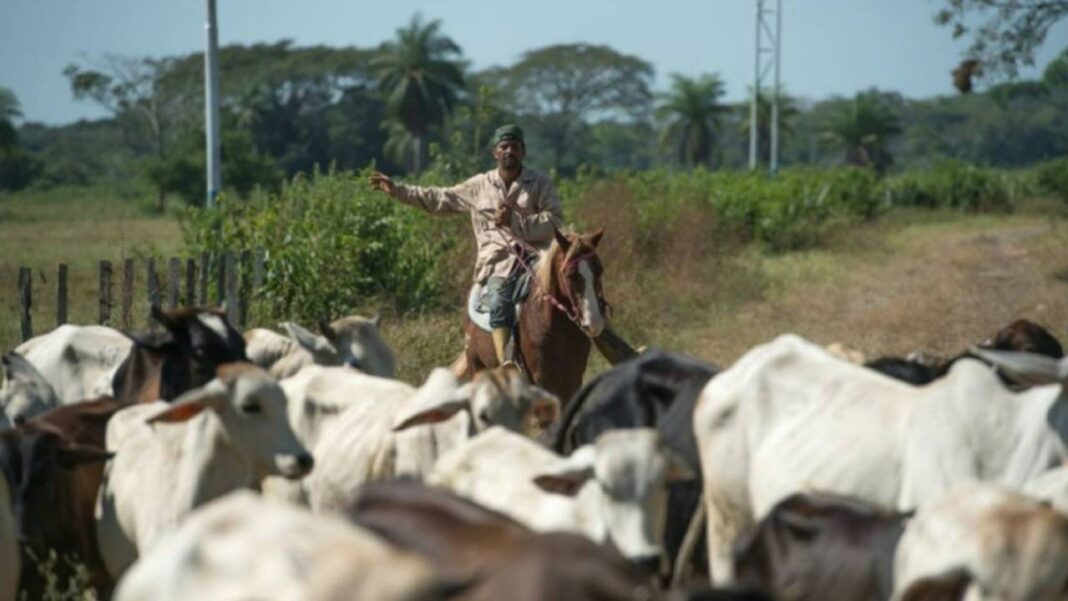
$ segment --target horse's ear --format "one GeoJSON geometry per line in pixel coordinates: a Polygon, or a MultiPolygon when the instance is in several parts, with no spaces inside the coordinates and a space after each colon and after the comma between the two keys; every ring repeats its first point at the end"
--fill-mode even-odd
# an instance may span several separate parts
{"type": "Polygon", "coordinates": [[[595,248],[597,247],[604,233],[604,228],[603,226],[595,232],[589,236],[588,240],[591,246],[595,248]]]}
{"type": "Polygon", "coordinates": [[[566,251],[570,247],[571,243],[567,236],[558,229],[554,227],[554,236],[557,242],[561,249],[566,251]]]}

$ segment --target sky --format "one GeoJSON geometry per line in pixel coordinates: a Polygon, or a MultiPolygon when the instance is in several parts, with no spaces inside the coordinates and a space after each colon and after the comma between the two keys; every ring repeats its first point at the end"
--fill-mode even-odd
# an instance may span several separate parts
{"type": "MultiPolygon", "coordinates": [[[[656,88],[664,89],[672,72],[690,76],[717,72],[726,82],[728,100],[742,99],[754,76],[755,0],[540,0],[526,3],[455,0],[218,0],[219,39],[221,46],[292,39],[297,45],[374,46],[388,39],[417,12],[442,21],[444,33],[456,40],[475,69],[511,64],[525,51],[552,44],[582,42],[603,44],[647,60],[657,69],[656,88]]],[[[959,61],[967,43],[952,40],[949,31],[934,24],[932,16],[945,0],[783,0],[781,79],[788,92],[809,100],[851,94],[874,86],[917,98],[953,93],[949,72],[959,61]]],[[[204,45],[205,0],[0,0],[0,85],[13,90],[20,101],[25,121],[59,124],[106,115],[89,101],[75,101],[61,72],[71,62],[108,53],[154,57],[198,52],[204,45]]],[[[1068,45],[1068,19],[1054,27],[1036,57],[1038,67],[1022,70],[1023,77],[1037,77],[1046,63],[1068,45]]]]}

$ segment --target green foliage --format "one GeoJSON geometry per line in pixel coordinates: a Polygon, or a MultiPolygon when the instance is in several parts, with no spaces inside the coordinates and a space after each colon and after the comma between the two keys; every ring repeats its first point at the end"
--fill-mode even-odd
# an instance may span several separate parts
{"type": "Polygon", "coordinates": [[[0,190],[21,190],[38,178],[43,169],[41,161],[31,154],[19,148],[13,148],[9,150],[0,150],[0,190]]]}
{"type": "Polygon", "coordinates": [[[403,150],[410,149],[413,170],[417,172],[423,169],[423,146],[427,134],[432,127],[440,126],[451,112],[464,85],[462,51],[452,39],[441,33],[441,21],[435,20],[424,24],[420,15],[416,13],[407,27],[397,29],[397,40],[383,44],[372,65],[379,78],[379,86],[394,121],[402,127],[390,128],[391,139],[399,139],[393,146],[396,158],[405,159],[403,150]]]}
{"type": "Polygon", "coordinates": [[[999,75],[1015,77],[1020,65],[1034,65],[1034,52],[1041,46],[1051,27],[1068,14],[1068,0],[1019,0],[1008,2],[997,0],[939,0],[945,6],[935,16],[936,23],[952,28],[953,38],[970,37],[972,43],[966,54],[982,63],[983,72],[988,76],[999,75]]]}
{"type": "Polygon", "coordinates": [[[675,147],[678,160],[687,165],[709,164],[721,125],[721,118],[728,108],[719,103],[725,92],[724,83],[718,75],[706,75],[693,79],[673,73],[671,91],[661,96],[661,104],[657,110],[657,117],[666,121],[660,143],[675,147]]]}
{"type": "Polygon", "coordinates": [[[968,211],[1008,211],[1012,209],[1014,197],[1012,183],[1006,175],[994,170],[981,168],[955,160],[940,160],[929,169],[909,171],[886,179],[884,186],[894,205],[934,208],[956,208],[968,211]]]}
{"type": "Polygon", "coordinates": [[[1068,203],[1068,156],[1039,163],[1035,168],[1035,178],[1038,185],[1044,191],[1068,203]]]}
{"type": "MultiPolygon", "coordinates": [[[[710,212],[718,227],[743,240],[757,240],[776,252],[817,245],[830,227],[875,218],[882,208],[874,174],[869,170],[850,168],[828,169],[786,169],[773,179],[751,172],[711,172],[700,168],[689,172],[654,170],[618,175],[610,182],[629,192],[635,206],[644,245],[660,235],[678,215],[695,208],[710,212]]],[[[561,183],[561,194],[568,202],[572,213],[581,208],[581,199],[599,186],[606,185],[601,181],[581,176],[572,181],[561,183]]],[[[582,224],[589,229],[598,224],[582,224]]]]}
{"type": "Polygon", "coordinates": [[[527,146],[531,148],[545,148],[549,155],[549,163],[554,169],[573,168],[582,162],[582,157],[574,152],[575,143],[588,123],[595,116],[634,120],[645,118],[651,111],[653,97],[650,88],[654,73],[654,67],[642,58],[621,53],[607,46],[578,43],[549,46],[525,52],[518,62],[510,67],[485,73],[485,77],[511,96],[510,100],[528,134],[527,146]]]}
{"type": "Polygon", "coordinates": [[[825,135],[830,142],[844,150],[843,162],[846,164],[874,168],[881,173],[894,163],[888,147],[889,139],[902,131],[895,105],[899,102],[899,97],[873,89],[868,91],[858,93],[851,102],[836,112],[827,125],[825,135]]]}
{"type": "Polygon", "coordinates": [[[184,237],[189,252],[266,250],[267,270],[264,286],[255,292],[258,306],[265,307],[267,314],[254,316],[254,321],[264,323],[281,318],[313,323],[315,319],[349,314],[373,304],[388,303],[400,309],[429,307],[439,302],[441,255],[454,241],[429,225],[431,218],[370,189],[366,182],[371,171],[314,173],[310,176],[298,175],[276,195],[258,192],[246,201],[228,197],[220,199],[218,211],[191,209],[181,218],[184,237]]]}
{"type": "MultiPolygon", "coordinates": [[[[146,177],[155,186],[167,192],[177,193],[190,205],[199,206],[204,203],[206,195],[206,154],[204,150],[204,132],[200,130],[188,130],[182,136],[169,156],[163,159],[148,159],[145,166],[146,177]]],[[[253,189],[260,187],[273,191],[277,189],[283,178],[282,172],[270,157],[256,152],[253,147],[249,134],[243,131],[228,130],[222,133],[222,180],[226,189],[246,198],[253,189]]]]}

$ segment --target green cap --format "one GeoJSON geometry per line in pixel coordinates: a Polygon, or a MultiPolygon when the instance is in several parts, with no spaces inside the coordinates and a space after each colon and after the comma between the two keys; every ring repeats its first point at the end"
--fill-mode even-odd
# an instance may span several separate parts
{"type": "Polygon", "coordinates": [[[495,145],[506,139],[513,139],[525,145],[524,137],[522,129],[518,126],[514,124],[505,124],[496,129],[494,136],[494,143],[495,145]]]}

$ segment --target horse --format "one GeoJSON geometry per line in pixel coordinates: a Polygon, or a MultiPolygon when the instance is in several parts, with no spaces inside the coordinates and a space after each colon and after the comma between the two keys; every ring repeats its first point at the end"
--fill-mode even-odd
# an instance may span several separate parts
{"type": "MultiPolygon", "coordinates": [[[[565,404],[580,387],[590,354],[591,339],[601,334],[605,327],[605,312],[607,308],[601,282],[603,267],[596,250],[603,234],[603,227],[589,236],[555,231],[554,240],[532,268],[533,273],[529,295],[522,305],[514,341],[517,361],[525,367],[533,383],[553,393],[565,404]]],[[[464,326],[466,342],[464,353],[454,365],[454,370],[466,379],[482,369],[496,367],[498,363],[490,335],[466,318],[464,326]]]]}

